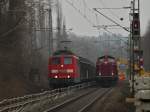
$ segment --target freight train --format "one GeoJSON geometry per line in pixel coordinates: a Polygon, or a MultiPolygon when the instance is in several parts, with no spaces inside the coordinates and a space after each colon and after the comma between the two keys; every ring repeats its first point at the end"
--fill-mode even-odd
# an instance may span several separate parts
{"type": "Polygon", "coordinates": [[[96,78],[97,82],[98,82],[103,85],[111,85],[116,83],[118,79],[118,70],[117,63],[115,58],[111,56],[105,55],[106,56],[102,56],[97,59],[96,66],[96,78]]]}
{"type": "Polygon", "coordinates": [[[88,81],[94,80],[96,76],[95,72],[96,68],[94,64],[95,63],[93,63],[87,59],[78,56],[72,52],[67,50],[58,50],[60,51],[56,51],[49,59],[48,71],[49,71],[48,77],[49,81],[49,85],[52,86],[58,86],[62,85],[63,86],[67,85],[71,85],[88,81]]]}

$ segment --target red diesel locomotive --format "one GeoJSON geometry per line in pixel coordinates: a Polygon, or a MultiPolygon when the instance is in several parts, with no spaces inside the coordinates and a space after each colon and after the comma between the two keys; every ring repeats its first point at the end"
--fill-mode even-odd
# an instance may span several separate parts
{"type": "Polygon", "coordinates": [[[110,56],[101,56],[103,57],[99,57],[97,60],[96,67],[96,73],[97,81],[101,83],[102,84],[111,84],[113,82],[117,82],[118,78],[118,74],[117,63],[114,57],[110,56]]]}
{"type": "Polygon", "coordinates": [[[53,55],[53,56],[49,58],[49,63],[48,68],[49,72],[48,77],[49,81],[49,85],[52,86],[69,85],[77,83],[82,83],[80,82],[92,80],[95,78],[95,67],[93,63],[86,59],[81,57],[76,56],[75,54],[70,51],[66,50],[59,50],[61,51],[56,51],[53,55]]]}

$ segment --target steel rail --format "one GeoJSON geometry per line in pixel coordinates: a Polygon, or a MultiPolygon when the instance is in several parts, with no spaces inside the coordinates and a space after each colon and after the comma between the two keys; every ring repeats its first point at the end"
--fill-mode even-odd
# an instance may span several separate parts
{"type": "Polygon", "coordinates": [[[95,98],[95,99],[90,102],[77,112],[84,112],[88,111],[90,107],[92,107],[94,103],[95,103],[101,99],[105,96],[109,94],[111,92],[112,88],[111,88],[107,90],[106,90],[100,95],[96,97],[95,98]]]}
{"type": "MultiPolygon", "coordinates": [[[[101,88],[95,91],[96,90],[94,90],[84,93],[83,94],[72,98],[66,101],[62,102],[62,103],[52,107],[42,112],[55,112],[63,110],[64,112],[63,108],[64,110],[68,105],[72,105],[73,104],[77,101],[81,101],[80,100],[82,97],[83,99],[87,97],[86,96],[92,95],[96,93],[97,95],[97,91],[98,92],[103,89],[105,88],[101,88]]],[[[110,88],[108,89],[104,90],[106,91],[101,92],[101,93],[100,97],[98,94],[98,97],[94,98],[94,100],[93,100],[78,111],[76,112],[83,112],[88,109],[88,108],[98,100],[104,96],[108,94],[107,93],[112,89],[110,88]]]]}
{"type": "Polygon", "coordinates": [[[51,108],[43,112],[53,112],[57,110],[59,110],[70,103],[72,103],[76,101],[82,97],[84,97],[95,91],[96,89],[89,91],[80,95],[76,97],[74,97],[66,101],[62,102],[62,103],[51,108]]]}
{"type": "Polygon", "coordinates": [[[65,94],[66,95],[71,94],[71,92],[76,91],[80,89],[82,89],[90,86],[93,85],[93,82],[89,83],[87,83],[79,84],[77,85],[64,88],[61,88],[49,91],[45,91],[41,93],[34,94],[28,95],[21,97],[14,98],[10,99],[6,99],[0,102],[0,112],[6,112],[10,111],[17,110],[26,106],[29,105],[44,101],[49,99],[51,100],[55,100],[57,96],[57,98],[58,98],[65,94]]]}

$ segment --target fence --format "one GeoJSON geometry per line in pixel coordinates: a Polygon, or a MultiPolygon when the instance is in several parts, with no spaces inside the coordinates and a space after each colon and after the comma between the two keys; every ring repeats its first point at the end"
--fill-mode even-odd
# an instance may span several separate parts
{"type": "Polygon", "coordinates": [[[91,86],[95,84],[95,82],[89,82],[87,83],[79,84],[74,86],[70,86],[65,88],[60,88],[48,91],[45,91],[41,93],[27,95],[20,97],[9,99],[4,99],[4,100],[0,102],[0,112],[4,112],[13,111],[15,110],[16,111],[25,107],[28,105],[29,105],[41,102],[48,99],[50,100],[54,100],[61,97],[62,96],[64,96],[70,94],[75,91],[91,86]]]}

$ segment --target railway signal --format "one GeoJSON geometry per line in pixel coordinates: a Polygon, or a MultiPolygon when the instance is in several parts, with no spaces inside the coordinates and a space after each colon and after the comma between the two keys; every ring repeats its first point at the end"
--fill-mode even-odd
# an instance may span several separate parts
{"type": "Polygon", "coordinates": [[[140,37],[140,26],[139,13],[134,13],[133,16],[132,26],[132,30],[133,38],[135,39],[140,37]]]}
{"type": "Polygon", "coordinates": [[[130,63],[131,71],[130,69],[131,83],[131,89],[133,96],[135,93],[135,86],[134,88],[135,84],[134,86],[135,78],[135,76],[140,76],[141,74],[140,63],[139,59],[143,57],[142,54],[143,51],[141,49],[141,43],[140,28],[140,0],[132,0],[131,3],[131,12],[130,14],[132,18],[130,19],[132,19],[131,22],[131,30],[130,34],[131,32],[130,36],[131,34],[130,43],[130,50],[131,48],[130,57],[130,61],[131,59],[130,63]]]}
{"type": "Polygon", "coordinates": [[[143,62],[144,64],[143,59],[144,58],[140,58],[139,61],[140,68],[143,68],[143,62]]]}

